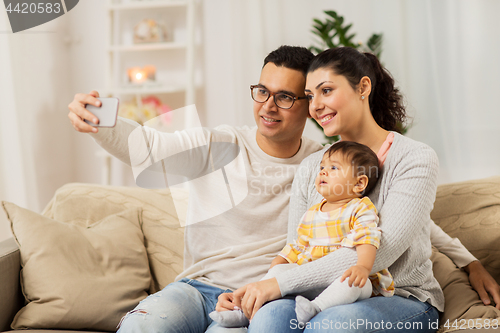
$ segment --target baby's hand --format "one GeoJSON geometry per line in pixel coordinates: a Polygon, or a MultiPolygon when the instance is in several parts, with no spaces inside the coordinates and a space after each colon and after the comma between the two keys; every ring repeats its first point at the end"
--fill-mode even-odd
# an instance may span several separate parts
{"type": "Polygon", "coordinates": [[[368,278],[370,272],[366,267],[359,265],[354,265],[345,271],[340,280],[340,282],[342,282],[347,278],[349,278],[348,281],[349,286],[352,287],[353,286],[363,288],[368,278]]]}
{"type": "Polygon", "coordinates": [[[231,311],[237,309],[238,309],[234,303],[233,302],[233,297],[234,299],[233,293],[221,293],[223,294],[219,295],[215,310],[219,312],[222,311],[231,311]]]}

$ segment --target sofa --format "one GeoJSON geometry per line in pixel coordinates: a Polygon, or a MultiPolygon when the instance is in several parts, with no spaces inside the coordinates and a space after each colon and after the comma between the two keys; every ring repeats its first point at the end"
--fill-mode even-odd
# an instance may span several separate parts
{"type": "MultiPolygon", "coordinates": [[[[11,225],[15,237],[0,242],[0,332],[16,332],[27,329],[31,332],[69,332],[82,331],[105,332],[114,331],[121,317],[147,295],[160,290],[174,279],[182,270],[183,238],[182,218],[186,215],[188,192],[184,190],[154,190],[138,188],[105,186],[92,184],[70,183],[59,188],[43,212],[38,214],[4,201],[0,212],[11,225]]],[[[448,234],[459,239],[500,284],[500,176],[477,180],[439,185],[432,218],[448,234]]],[[[468,282],[468,274],[457,268],[449,258],[433,248],[432,260],[434,273],[444,291],[446,301],[445,312],[440,316],[439,331],[490,332],[500,325],[500,311],[491,306],[484,306],[468,282]]]]}

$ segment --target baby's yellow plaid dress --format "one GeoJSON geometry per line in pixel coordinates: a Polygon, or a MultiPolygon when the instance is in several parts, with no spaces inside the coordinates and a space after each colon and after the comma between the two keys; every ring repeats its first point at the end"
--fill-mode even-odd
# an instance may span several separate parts
{"type": "MultiPolygon", "coordinates": [[[[333,211],[324,212],[320,210],[326,200],[313,206],[303,215],[302,220],[298,228],[298,239],[292,244],[287,244],[280,253],[289,263],[303,264],[325,256],[341,247],[354,247],[360,244],[370,244],[379,249],[381,230],[377,225],[379,221],[376,208],[368,197],[354,199],[345,205],[333,211]]],[[[394,284],[392,276],[386,268],[370,276],[374,295],[392,296],[394,292],[394,284]]]]}

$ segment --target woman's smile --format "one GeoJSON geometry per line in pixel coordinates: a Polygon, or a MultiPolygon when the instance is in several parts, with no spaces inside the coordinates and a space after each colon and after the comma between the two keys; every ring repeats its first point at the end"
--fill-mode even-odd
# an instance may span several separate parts
{"type": "Polygon", "coordinates": [[[323,116],[319,117],[319,121],[322,126],[324,126],[331,122],[337,114],[335,111],[334,113],[330,113],[323,116]]]}

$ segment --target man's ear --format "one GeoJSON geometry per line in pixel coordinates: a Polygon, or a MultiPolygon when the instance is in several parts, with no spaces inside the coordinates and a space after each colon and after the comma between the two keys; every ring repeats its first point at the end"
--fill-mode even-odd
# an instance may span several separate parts
{"type": "Polygon", "coordinates": [[[368,177],[365,175],[361,175],[360,177],[359,175],[356,183],[353,189],[353,192],[359,195],[365,190],[368,184],[368,177]]]}

